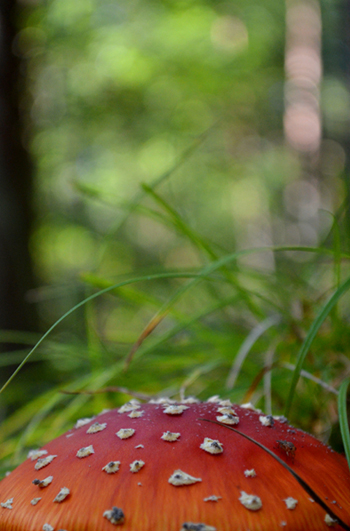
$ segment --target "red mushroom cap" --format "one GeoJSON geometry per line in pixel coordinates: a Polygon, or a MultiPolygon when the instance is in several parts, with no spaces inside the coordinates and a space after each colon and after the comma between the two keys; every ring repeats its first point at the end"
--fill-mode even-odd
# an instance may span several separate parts
{"type": "Polygon", "coordinates": [[[26,461],[0,482],[0,529],[4,531],[110,531],[117,525],[125,531],[260,531],[287,530],[327,531],[329,524],[337,531],[342,530],[310,496],[287,470],[264,450],[226,427],[231,426],[266,446],[292,468],[317,494],[340,519],[350,525],[350,474],[345,459],[309,435],[288,425],[285,419],[272,418],[246,407],[232,406],[226,401],[201,403],[157,403],[139,404],[132,401],[123,407],[77,423],[77,427],[47,444],[38,453],[31,453],[26,461]],[[222,425],[206,422],[202,418],[221,421],[222,425]]]}

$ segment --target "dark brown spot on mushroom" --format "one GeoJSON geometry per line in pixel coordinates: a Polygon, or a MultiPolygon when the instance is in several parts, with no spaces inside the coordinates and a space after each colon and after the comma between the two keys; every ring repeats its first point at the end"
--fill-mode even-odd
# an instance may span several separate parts
{"type": "Polygon", "coordinates": [[[104,517],[113,524],[115,525],[119,525],[123,523],[125,518],[123,511],[119,508],[114,506],[111,510],[107,510],[103,513],[103,517],[104,517]]]}
{"type": "Polygon", "coordinates": [[[188,522],[184,523],[180,531],[216,531],[216,527],[209,526],[203,523],[197,523],[188,522]]]}
{"type": "Polygon", "coordinates": [[[276,440],[276,441],[278,448],[285,452],[288,457],[290,456],[294,458],[296,450],[296,448],[294,444],[292,442],[283,440],[276,440]]]}
{"type": "Polygon", "coordinates": [[[48,486],[52,482],[53,478],[53,476],[49,476],[43,480],[35,479],[31,482],[35,485],[39,486],[40,488],[44,488],[48,486]]]}

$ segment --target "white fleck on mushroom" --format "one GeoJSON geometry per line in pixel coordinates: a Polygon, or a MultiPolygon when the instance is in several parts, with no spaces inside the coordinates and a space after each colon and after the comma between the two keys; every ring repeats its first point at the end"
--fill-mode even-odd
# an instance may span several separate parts
{"type": "Polygon", "coordinates": [[[173,432],[167,431],[163,433],[164,434],[160,437],[165,441],[167,441],[172,442],[177,441],[181,434],[173,432]]]}
{"type": "Polygon", "coordinates": [[[82,427],[92,421],[94,417],[90,417],[92,418],[84,418],[78,419],[74,427],[77,429],[82,427]]]}
{"type": "Polygon", "coordinates": [[[217,412],[222,414],[223,415],[233,415],[237,416],[237,414],[235,410],[231,407],[219,407],[217,410],[217,412]]]}
{"type": "Polygon", "coordinates": [[[273,416],[274,420],[276,420],[282,423],[288,423],[288,419],[285,416],[281,415],[275,415],[277,416],[273,416]]]}
{"type": "Polygon", "coordinates": [[[122,413],[129,412],[135,410],[140,409],[141,405],[140,404],[137,400],[131,400],[125,404],[118,409],[118,413],[122,413]]]}
{"type": "Polygon", "coordinates": [[[135,430],[131,428],[122,428],[115,434],[121,439],[126,439],[131,437],[135,432],[135,430]]]}
{"type": "Polygon", "coordinates": [[[41,488],[44,488],[51,484],[52,480],[53,480],[53,476],[49,476],[42,480],[36,479],[35,479],[31,482],[35,485],[36,485],[41,488]]]}
{"type": "Polygon", "coordinates": [[[145,464],[145,462],[141,460],[135,460],[134,462],[130,464],[130,471],[133,473],[135,473],[142,469],[145,464]]]}
{"type": "Polygon", "coordinates": [[[168,482],[174,486],[178,486],[189,485],[199,482],[203,481],[202,480],[201,478],[196,478],[186,473],[179,469],[175,470],[168,480],[168,482]]]}
{"type": "Polygon", "coordinates": [[[217,502],[221,499],[223,498],[220,496],[212,495],[210,496],[209,496],[203,499],[205,501],[203,502],[208,502],[212,501],[213,502],[217,502]]]}
{"type": "Polygon", "coordinates": [[[260,423],[264,426],[267,427],[272,427],[274,424],[274,420],[272,416],[273,415],[269,415],[263,416],[265,415],[260,415],[259,418],[260,423]]]}
{"type": "Polygon", "coordinates": [[[43,526],[42,530],[45,531],[54,531],[54,526],[53,528],[50,524],[46,523],[43,526]]]}
{"type": "Polygon", "coordinates": [[[135,446],[135,449],[139,449],[144,448],[144,445],[142,444],[138,444],[140,445],[135,446]]]}
{"type": "Polygon", "coordinates": [[[185,399],[181,400],[181,403],[186,404],[195,404],[200,403],[200,400],[192,396],[188,396],[190,397],[184,398],[185,399]]]}
{"type": "Polygon", "coordinates": [[[111,461],[101,469],[105,471],[105,472],[109,474],[116,473],[119,469],[120,465],[120,461],[111,461]]]}
{"type": "Polygon", "coordinates": [[[91,434],[93,434],[102,431],[107,427],[107,423],[103,423],[95,422],[89,427],[86,433],[91,434]]]}
{"type": "Polygon", "coordinates": [[[113,509],[107,510],[103,513],[103,517],[104,517],[110,522],[115,525],[119,525],[123,523],[125,518],[123,511],[120,508],[116,507],[111,508],[113,509]]]}
{"type": "Polygon", "coordinates": [[[219,405],[223,407],[231,407],[232,405],[231,401],[228,399],[224,400],[220,400],[219,405]]]}
{"type": "Polygon", "coordinates": [[[171,399],[168,397],[160,397],[158,398],[149,400],[149,403],[154,404],[168,405],[177,403],[176,402],[176,401],[171,399]]]}
{"type": "Polygon", "coordinates": [[[35,497],[37,498],[33,498],[30,503],[34,506],[38,504],[38,503],[41,499],[41,497],[35,497]]]}
{"type": "Polygon", "coordinates": [[[256,473],[255,469],[248,469],[244,471],[245,478],[246,477],[256,477],[257,474],[256,473]]]}
{"type": "MultiPolygon", "coordinates": [[[[203,526],[215,526],[218,531],[273,531],[310,529],[314,531],[328,531],[324,519],[326,513],[340,522],[331,509],[348,519],[348,496],[350,477],[345,457],[331,452],[329,448],[304,432],[276,421],[273,428],[265,428],[259,422],[259,414],[233,406],[239,417],[242,431],[272,449],[299,471],[305,482],[316,488],[318,496],[328,505],[323,510],[315,503],[308,501],[308,493],[303,494],[301,487],[292,488],[293,479],[280,464],[269,458],[266,465],[261,461],[266,453],[227,430],[237,426],[209,425],[203,419],[215,420],[220,406],[216,403],[186,404],[190,408],[179,416],[163,415],[164,405],[144,403],[141,408],[145,413],[141,419],[127,417],[130,411],[120,415],[116,409],[95,419],[81,429],[69,431],[75,436],[67,439],[64,434],[43,446],[49,453],[58,456],[49,467],[38,471],[34,469],[35,461],[27,460],[0,482],[0,503],[14,496],[13,511],[0,506],[0,531],[4,531],[5,521],[11,530],[41,531],[44,523],[54,526],[55,531],[102,530],[112,530],[120,518],[113,518],[113,507],[122,508],[126,521],[117,529],[141,531],[179,531],[183,526],[203,531],[203,526]],[[221,455],[208,455],[200,446],[206,438],[219,439],[224,451],[221,455]],[[76,452],[92,443],[96,455],[90,455],[90,459],[77,459],[76,452]],[[121,440],[115,435],[119,428],[133,428],[137,429],[131,439],[121,440]],[[61,503],[52,503],[62,486],[70,487],[70,496],[61,503]],[[90,435],[85,432],[96,421],[108,424],[103,432],[90,435]],[[165,444],[161,436],[168,431],[172,433],[180,432],[181,436],[176,443],[165,444]],[[295,460],[278,446],[282,444],[294,444],[298,451],[295,460]],[[130,472],[130,462],[141,459],[147,464],[137,474],[130,472]],[[34,477],[46,484],[47,472],[54,478],[46,490],[32,484],[34,477]],[[290,496],[298,500],[297,508],[289,511],[283,499],[290,496]],[[114,524],[102,516],[106,510],[110,511],[114,524]],[[157,487],[151,489],[151,482],[158,475],[160,482],[157,487]],[[35,507],[31,503],[33,497],[42,497],[35,507]],[[120,469],[113,474],[114,464],[119,459],[120,469]],[[257,478],[252,477],[250,470],[256,465],[257,478]],[[142,442],[145,450],[135,452],[135,448],[142,442]],[[315,473],[322,481],[315,482],[315,473]],[[281,527],[284,520],[288,526],[281,527]]],[[[340,523],[331,530],[340,528],[340,523]]]]}
{"type": "Polygon", "coordinates": [[[212,454],[219,454],[223,452],[222,442],[221,444],[218,440],[214,440],[206,437],[203,442],[200,446],[200,448],[212,454]]]}
{"type": "Polygon", "coordinates": [[[143,416],[144,415],[144,411],[142,410],[134,410],[127,416],[130,418],[139,418],[143,416]]]}
{"type": "Polygon", "coordinates": [[[182,527],[180,531],[216,531],[216,528],[212,526],[207,525],[203,523],[197,523],[187,522],[182,525],[182,527]]]}
{"type": "Polygon", "coordinates": [[[34,467],[36,469],[34,470],[39,470],[44,467],[50,464],[57,456],[58,455],[50,455],[46,457],[38,459],[34,467]]]}
{"type": "Polygon", "coordinates": [[[336,525],[337,523],[338,522],[334,519],[328,514],[326,514],[324,520],[327,525],[331,527],[336,525]]]}
{"type": "Polygon", "coordinates": [[[225,415],[217,416],[216,419],[217,421],[226,424],[231,425],[235,425],[239,423],[239,417],[235,415],[227,414],[223,414],[225,415]]]}
{"type": "Polygon", "coordinates": [[[77,451],[76,456],[79,458],[84,458],[92,454],[94,454],[94,449],[92,445],[90,445],[86,447],[83,447],[77,451]]]}
{"type": "Polygon", "coordinates": [[[255,407],[252,403],[248,402],[248,403],[243,404],[240,406],[241,408],[251,410],[259,413],[263,413],[262,412],[260,409],[256,408],[255,407]]]}
{"type": "Polygon", "coordinates": [[[286,504],[287,508],[291,510],[295,509],[299,501],[291,497],[289,497],[283,500],[286,504]]]}
{"type": "Polygon", "coordinates": [[[248,494],[243,491],[241,491],[241,495],[239,499],[243,506],[252,511],[256,511],[260,509],[262,505],[261,499],[257,496],[248,494]]]}
{"type": "Polygon", "coordinates": [[[63,502],[70,494],[70,489],[66,488],[68,487],[63,487],[56,496],[53,501],[59,503],[63,502]]]}
{"type": "Polygon", "coordinates": [[[207,403],[220,403],[221,401],[220,397],[218,396],[220,395],[215,395],[207,399],[207,403]]]}
{"type": "Polygon", "coordinates": [[[189,409],[189,407],[185,405],[180,405],[169,405],[165,408],[163,412],[166,414],[171,415],[180,415],[187,409],[189,409]]]}
{"type": "Polygon", "coordinates": [[[27,458],[29,458],[33,461],[47,454],[49,452],[46,450],[41,450],[37,449],[39,450],[30,450],[28,453],[27,458]]]}
{"type": "Polygon", "coordinates": [[[5,502],[1,502],[0,506],[7,509],[11,509],[13,508],[12,506],[14,497],[13,499],[13,497],[9,499],[5,502]]]}

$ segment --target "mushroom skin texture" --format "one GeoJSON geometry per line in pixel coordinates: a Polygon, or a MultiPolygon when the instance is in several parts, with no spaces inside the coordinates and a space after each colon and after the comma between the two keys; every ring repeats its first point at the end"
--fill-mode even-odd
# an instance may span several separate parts
{"type": "Polygon", "coordinates": [[[343,527],[326,517],[326,513],[279,463],[262,449],[222,425],[204,422],[203,418],[214,420],[223,415],[219,408],[231,408],[238,420],[234,427],[264,445],[285,461],[327,504],[346,524],[350,525],[350,474],[345,458],[306,433],[290,426],[285,419],[275,418],[264,426],[259,419],[260,412],[216,400],[203,403],[186,403],[187,408],[177,415],[165,413],[169,402],[138,404],[134,401],[118,409],[105,412],[78,428],[74,428],[44,446],[45,456],[58,456],[41,469],[35,470],[36,460],[30,457],[0,482],[0,531],[38,531],[51,528],[55,531],[112,531],[118,525],[122,531],[248,531],[289,531],[327,531],[330,524],[335,531],[340,531],[343,527]],[[83,458],[77,458],[77,451],[93,445],[94,452],[83,458]],[[115,434],[122,429],[134,429],[132,436],[122,439],[115,434]],[[43,480],[49,476],[53,477],[51,483],[42,490],[34,480],[43,480]],[[161,439],[166,431],[180,435],[174,442],[161,439]],[[63,487],[69,494],[59,503],[53,501],[63,487]],[[106,465],[121,462],[115,473],[106,473],[106,465]],[[136,461],[145,463],[137,472],[130,472],[130,465],[136,461]],[[88,429],[97,422],[106,425],[103,430],[97,431],[88,429]],[[205,449],[209,439],[212,448],[224,450],[213,453],[205,449]],[[293,508],[288,508],[285,499],[297,500],[293,508]],[[180,484],[176,485],[168,480],[175,476],[180,484]],[[255,475],[246,476],[245,471],[254,469],[255,475]],[[143,411],[141,416],[129,415],[134,411],[143,411]],[[40,497],[36,504],[30,502],[40,497]]]}

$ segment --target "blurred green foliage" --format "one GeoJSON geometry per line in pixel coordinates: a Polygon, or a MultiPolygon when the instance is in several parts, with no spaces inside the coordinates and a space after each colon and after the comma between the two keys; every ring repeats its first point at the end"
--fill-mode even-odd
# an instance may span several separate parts
{"type": "MultiPolygon", "coordinates": [[[[48,335],[2,395],[2,457],[4,469],[18,461],[27,447],[51,439],[77,418],[117,404],[129,396],[127,392],[68,395],[59,392],[64,389],[98,391],[107,386],[118,386],[150,395],[189,393],[204,398],[219,392],[236,401],[251,400],[275,414],[283,412],[298,352],[317,315],[339,284],[349,275],[346,150],[344,145],[350,118],[350,101],[343,71],[338,67],[325,70],[321,101],[325,130],[316,172],[308,172],[304,157],[288,147],[283,137],[285,20],[285,5],[274,0],[211,1],[207,0],[51,0],[20,5],[16,52],[21,56],[26,77],[22,93],[23,141],[37,164],[33,201],[38,215],[30,246],[40,287],[29,295],[40,312],[44,330],[86,297],[106,288],[111,291],[77,307],[48,335]],[[277,246],[293,246],[284,251],[277,246]]],[[[317,333],[303,365],[304,374],[297,387],[290,420],[341,447],[335,395],[343,376],[349,373],[349,298],[345,294],[317,333]]],[[[323,1],[325,65],[339,52],[340,3],[323,1]]],[[[8,366],[19,362],[26,353],[21,351],[1,358],[8,366]]]]}

